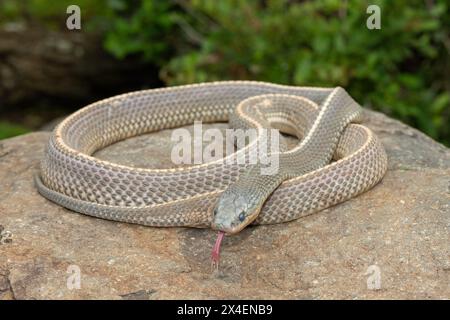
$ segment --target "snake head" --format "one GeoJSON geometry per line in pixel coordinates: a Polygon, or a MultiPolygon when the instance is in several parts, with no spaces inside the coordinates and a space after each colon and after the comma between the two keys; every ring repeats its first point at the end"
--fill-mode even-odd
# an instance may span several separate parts
{"type": "Polygon", "coordinates": [[[225,190],[220,197],[214,209],[213,214],[212,229],[224,232],[228,234],[234,234],[239,232],[256,219],[261,209],[262,205],[252,197],[245,192],[239,192],[232,187],[225,190]]]}

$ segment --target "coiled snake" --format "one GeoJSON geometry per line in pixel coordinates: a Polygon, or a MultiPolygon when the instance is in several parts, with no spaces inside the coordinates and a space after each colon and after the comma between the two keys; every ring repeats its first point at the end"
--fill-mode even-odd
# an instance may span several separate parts
{"type": "MultiPolygon", "coordinates": [[[[167,227],[173,226],[210,227],[231,234],[239,231],[250,223],[265,224],[285,222],[313,213],[351,198],[371,188],[381,180],[387,168],[387,158],[382,145],[369,128],[355,123],[361,121],[361,107],[341,88],[324,88],[298,87],[248,81],[226,81],[138,91],[117,96],[94,103],[72,114],[57,126],[51,136],[41,164],[40,174],[35,179],[38,190],[43,196],[56,203],[74,211],[106,219],[152,226],[167,227]],[[245,147],[222,159],[194,166],[169,169],[148,169],[129,167],[100,160],[92,156],[95,151],[123,139],[145,133],[192,124],[196,119],[205,122],[229,122],[233,127],[252,128],[258,131],[256,139],[248,142],[245,147]],[[273,174],[261,174],[262,163],[250,164],[247,157],[262,140],[262,131],[270,127],[277,128],[282,132],[296,136],[302,140],[291,150],[282,149],[278,154],[279,166],[273,174]]],[[[217,260],[219,240],[214,252],[217,260]]]]}

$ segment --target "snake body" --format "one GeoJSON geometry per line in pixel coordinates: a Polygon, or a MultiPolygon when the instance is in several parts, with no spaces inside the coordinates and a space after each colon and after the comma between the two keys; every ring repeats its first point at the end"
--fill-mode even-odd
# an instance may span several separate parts
{"type": "Polygon", "coordinates": [[[250,81],[225,81],[146,90],[129,93],[102,100],[81,109],[63,120],[52,133],[41,164],[40,174],[36,175],[36,186],[43,196],[60,205],[77,212],[105,219],[151,226],[169,227],[174,226],[209,227],[213,222],[213,212],[221,196],[226,195],[231,186],[248,186],[247,195],[264,200],[259,213],[252,223],[265,224],[285,222],[316,212],[354,197],[376,185],[386,173],[387,160],[384,148],[370,129],[356,122],[361,120],[360,106],[341,88],[297,87],[250,81]],[[281,151],[278,175],[282,177],[274,191],[269,188],[266,180],[256,176],[254,168],[246,160],[261,137],[223,159],[188,167],[165,169],[149,169],[129,167],[101,160],[91,156],[99,149],[126,138],[150,132],[192,124],[197,119],[205,123],[230,121],[231,126],[261,129],[271,126],[302,139],[295,149],[281,151]]]}

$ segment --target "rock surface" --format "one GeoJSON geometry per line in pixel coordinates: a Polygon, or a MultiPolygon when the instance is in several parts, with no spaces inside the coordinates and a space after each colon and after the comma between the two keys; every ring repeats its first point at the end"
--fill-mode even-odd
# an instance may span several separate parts
{"type": "MultiPolygon", "coordinates": [[[[45,132],[38,132],[0,142],[0,299],[158,299],[177,298],[202,299],[207,298],[254,299],[265,298],[314,299],[375,299],[384,298],[435,299],[450,298],[450,150],[408,126],[377,113],[368,112],[368,124],[383,141],[389,157],[389,170],[381,183],[371,190],[340,205],[286,224],[248,228],[236,236],[226,237],[222,249],[222,263],[220,273],[210,274],[210,253],[216,234],[210,230],[182,228],[151,228],[101,220],[68,211],[39,196],[32,182],[49,135],[45,132]],[[79,289],[76,283],[78,272],[80,276],[79,289]]],[[[170,167],[170,130],[122,141],[97,153],[98,157],[120,163],[146,167],[170,167]]]]}

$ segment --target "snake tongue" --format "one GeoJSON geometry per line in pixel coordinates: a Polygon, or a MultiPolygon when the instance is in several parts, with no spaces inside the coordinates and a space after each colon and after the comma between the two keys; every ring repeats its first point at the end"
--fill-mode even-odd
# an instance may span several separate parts
{"type": "Polygon", "coordinates": [[[225,234],[223,231],[219,231],[218,234],[215,244],[212,251],[211,258],[211,266],[213,271],[216,270],[218,270],[219,266],[220,256],[220,250],[221,244],[225,234]]]}

